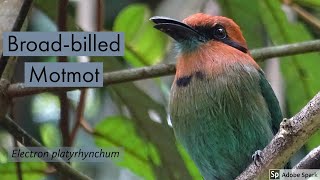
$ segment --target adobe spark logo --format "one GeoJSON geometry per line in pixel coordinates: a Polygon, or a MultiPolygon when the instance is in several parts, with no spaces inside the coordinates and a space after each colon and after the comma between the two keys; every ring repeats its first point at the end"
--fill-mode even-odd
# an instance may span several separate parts
{"type": "Polygon", "coordinates": [[[280,170],[278,169],[269,169],[269,180],[279,180],[280,178],[280,170]]]}

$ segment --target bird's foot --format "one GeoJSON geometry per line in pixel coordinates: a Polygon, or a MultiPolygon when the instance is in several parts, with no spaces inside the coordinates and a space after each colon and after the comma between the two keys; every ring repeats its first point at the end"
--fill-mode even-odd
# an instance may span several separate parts
{"type": "Polygon", "coordinates": [[[262,151],[260,150],[259,150],[255,151],[255,152],[252,156],[253,161],[257,167],[261,161],[262,155],[262,151]]]}

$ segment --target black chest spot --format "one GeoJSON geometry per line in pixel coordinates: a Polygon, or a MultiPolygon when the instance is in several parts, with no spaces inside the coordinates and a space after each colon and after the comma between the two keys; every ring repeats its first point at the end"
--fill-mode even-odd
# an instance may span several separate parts
{"type": "Polygon", "coordinates": [[[192,75],[188,76],[184,76],[177,79],[176,84],[178,87],[185,87],[190,84],[192,77],[192,75]]]}
{"type": "Polygon", "coordinates": [[[203,80],[205,77],[204,73],[200,72],[202,71],[198,71],[195,73],[195,77],[198,79],[203,80]]]}
{"type": "Polygon", "coordinates": [[[179,87],[185,87],[189,85],[193,77],[193,75],[196,79],[203,80],[205,78],[205,74],[203,72],[199,71],[197,71],[197,72],[193,74],[188,76],[184,76],[177,79],[176,84],[179,87]]]}

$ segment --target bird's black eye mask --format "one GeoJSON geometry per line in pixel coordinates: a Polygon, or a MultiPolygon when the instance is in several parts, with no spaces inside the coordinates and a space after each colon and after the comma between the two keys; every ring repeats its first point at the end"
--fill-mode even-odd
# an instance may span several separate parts
{"type": "Polygon", "coordinates": [[[231,39],[228,35],[226,30],[221,24],[217,24],[213,27],[209,25],[199,26],[190,26],[184,23],[171,18],[159,16],[156,16],[149,19],[155,23],[155,28],[165,33],[170,36],[177,41],[180,45],[184,45],[186,50],[195,49],[195,42],[206,42],[213,39],[219,41],[237,49],[244,53],[247,53],[247,49],[231,39]]]}
{"type": "Polygon", "coordinates": [[[247,53],[248,49],[242,46],[238,43],[230,39],[225,28],[222,25],[218,24],[214,25],[216,26],[194,26],[193,28],[198,32],[203,35],[206,39],[207,40],[213,40],[213,39],[224,43],[237,49],[243,52],[243,53],[247,53]]]}

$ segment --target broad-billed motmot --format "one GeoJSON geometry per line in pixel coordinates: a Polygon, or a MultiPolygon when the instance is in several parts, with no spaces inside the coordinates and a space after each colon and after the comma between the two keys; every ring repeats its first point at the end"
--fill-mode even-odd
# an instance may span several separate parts
{"type": "Polygon", "coordinates": [[[252,161],[252,156],[256,151],[264,148],[269,142],[277,131],[282,118],[282,114],[276,97],[262,70],[249,53],[246,42],[238,25],[231,19],[220,16],[213,16],[200,13],[189,16],[181,22],[165,17],[155,17],[151,18],[156,28],[170,36],[177,41],[178,52],[175,78],[171,89],[169,111],[174,131],[177,139],[185,148],[206,180],[219,179],[235,179],[252,161]]]}

